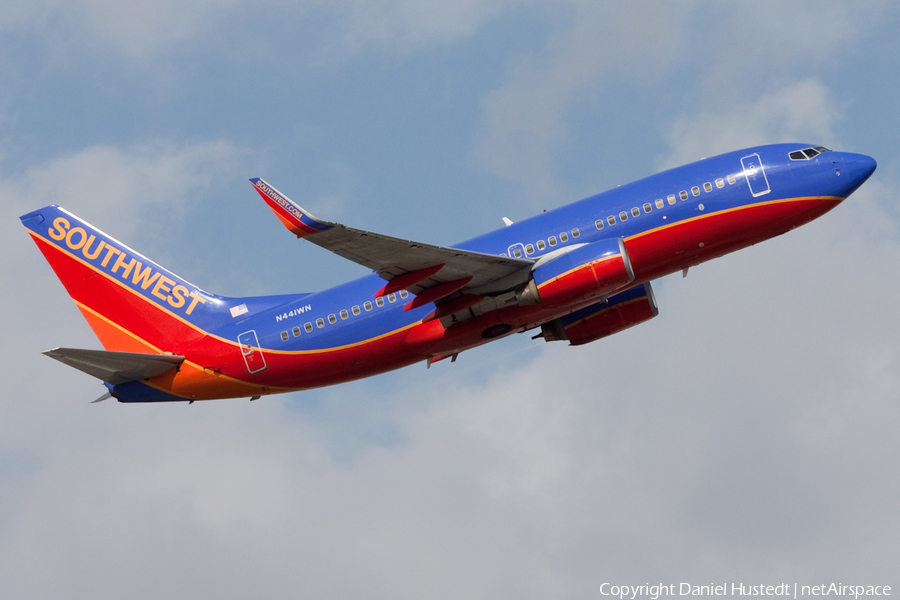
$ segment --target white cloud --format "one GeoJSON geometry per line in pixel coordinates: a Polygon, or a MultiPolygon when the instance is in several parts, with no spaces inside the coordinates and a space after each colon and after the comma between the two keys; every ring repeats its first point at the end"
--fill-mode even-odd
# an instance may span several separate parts
{"type": "Polygon", "coordinates": [[[818,144],[831,144],[835,141],[832,127],[841,117],[841,113],[829,90],[818,81],[810,79],[791,84],[772,93],[730,104],[721,111],[697,112],[682,116],[675,121],[665,135],[670,151],[659,161],[660,168],[668,168],[742,147],[781,142],[808,142],[818,144]]]}
{"type": "Polygon", "coordinates": [[[157,1],[117,2],[106,0],[77,0],[70,2],[47,0],[36,2],[11,0],[0,11],[0,29],[18,33],[28,33],[42,37],[45,44],[61,59],[71,52],[87,49],[105,54],[110,47],[130,59],[143,59],[206,32],[223,18],[235,12],[241,4],[240,0],[192,0],[185,2],[166,0],[157,1]]]}
{"type": "Polygon", "coordinates": [[[59,60],[64,60],[74,50],[105,54],[111,49],[130,61],[141,62],[202,40],[215,41],[215,34],[235,23],[244,21],[243,27],[258,27],[258,17],[278,19],[267,32],[281,36],[279,28],[287,21],[298,35],[317,39],[319,59],[327,55],[330,61],[347,58],[369,48],[400,52],[453,42],[469,37],[487,22],[517,4],[530,4],[532,0],[455,0],[451,1],[381,0],[377,2],[350,0],[327,2],[312,0],[291,4],[273,0],[257,3],[235,0],[140,1],[123,3],[107,0],[42,1],[12,0],[0,7],[0,30],[39,35],[59,60]]]}
{"type": "Polygon", "coordinates": [[[415,49],[453,42],[470,37],[486,23],[497,17],[514,5],[533,4],[532,0],[454,0],[449,2],[436,0],[383,0],[375,3],[362,0],[343,0],[338,2],[326,2],[316,7],[318,11],[329,13],[335,20],[340,33],[341,54],[354,54],[368,47],[407,52],[415,49]]]}
{"type": "Polygon", "coordinates": [[[575,1],[558,4],[559,12],[567,16],[541,53],[523,57],[510,67],[507,80],[485,98],[483,131],[472,154],[484,170],[518,185],[533,207],[569,200],[561,196],[555,180],[557,158],[573,125],[566,120],[574,103],[592,88],[644,82],[647,94],[658,95],[661,103],[685,108],[686,115],[666,130],[669,143],[682,145],[682,150],[663,162],[668,165],[686,155],[693,159],[717,153],[701,144],[711,140],[717,150],[731,150],[744,144],[738,140],[782,139],[797,134],[816,136],[830,134],[829,122],[839,111],[831,94],[818,79],[807,74],[831,60],[850,44],[867,35],[889,5],[880,2],[863,11],[839,1],[787,6],[777,2],[738,4],[727,8],[707,2],[605,4],[575,1]],[[697,71],[699,77],[685,71],[686,64],[697,71]],[[776,111],[775,116],[763,113],[767,108],[776,111]],[[677,80],[669,74],[679,72],[677,80]]]}
{"type": "Polygon", "coordinates": [[[590,2],[571,2],[560,6],[569,27],[557,31],[552,35],[545,52],[536,57],[524,57],[511,68],[508,81],[488,95],[484,104],[484,133],[477,142],[473,155],[485,170],[521,185],[531,202],[559,200],[554,177],[553,157],[566,135],[565,115],[577,94],[613,75],[635,78],[659,74],[679,58],[684,49],[684,22],[690,15],[694,3],[622,4],[611,6],[590,2]]]}
{"type": "Polygon", "coordinates": [[[193,144],[176,144],[165,140],[122,147],[110,145],[92,146],[33,167],[20,174],[7,173],[0,182],[0,192],[6,200],[6,206],[12,211],[26,211],[48,204],[59,204],[76,213],[104,215],[103,227],[125,238],[139,227],[147,226],[142,222],[143,210],[153,210],[164,225],[182,219],[186,205],[201,193],[209,188],[213,181],[232,171],[242,151],[229,142],[216,141],[193,144]]]}

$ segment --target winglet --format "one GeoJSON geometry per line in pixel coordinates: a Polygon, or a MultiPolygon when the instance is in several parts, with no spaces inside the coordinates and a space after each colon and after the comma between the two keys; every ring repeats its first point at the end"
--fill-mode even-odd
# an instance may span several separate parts
{"type": "Polygon", "coordinates": [[[314,217],[307,211],[298,205],[260,178],[255,178],[249,180],[254,187],[270,208],[285,226],[289,230],[300,238],[331,229],[334,224],[319,220],[314,217]]]}

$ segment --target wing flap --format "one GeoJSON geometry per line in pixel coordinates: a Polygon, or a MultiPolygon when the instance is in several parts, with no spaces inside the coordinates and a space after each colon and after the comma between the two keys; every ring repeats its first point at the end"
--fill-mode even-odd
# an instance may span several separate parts
{"type": "Polygon", "coordinates": [[[64,348],[56,348],[43,353],[48,356],[97,378],[114,385],[131,381],[147,379],[176,368],[185,360],[185,356],[158,354],[150,354],[80,349],[64,348]]]}

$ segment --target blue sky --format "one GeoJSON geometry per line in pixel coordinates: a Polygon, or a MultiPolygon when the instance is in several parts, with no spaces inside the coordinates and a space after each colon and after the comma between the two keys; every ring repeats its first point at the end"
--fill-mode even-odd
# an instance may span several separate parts
{"type": "Polygon", "coordinates": [[[624,3],[451,0],[439,3],[404,0],[281,3],[202,0],[151,2],[13,0],[0,7],[0,178],[5,326],[3,419],[0,423],[0,596],[20,598],[297,597],[448,598],[596,598],[601,582],[831,582],[900,585],[899,444],[900,222],[900,112],[900,11],[891,3],[624,3]],[[520,219],[684,162],[749,145],[796,140],[869,154],[880,162],[873,179],[838,209],[798,231],[656,283],[659,318],[609,339],[576,349],[517,336],[465,353],[453,364],[420,365],[352,384],[265,399],[163,406],[88,405],[104,391],[96,381],[39,355],[54,346],[100,347],[18,221],[19,214],[56,202],[207,290],[232,296],[318,290],[366,273],[364,269],[287,235],[245,180],[260,175],[323,219],[446,245],[501,227],[501,216],[520,219]]]}

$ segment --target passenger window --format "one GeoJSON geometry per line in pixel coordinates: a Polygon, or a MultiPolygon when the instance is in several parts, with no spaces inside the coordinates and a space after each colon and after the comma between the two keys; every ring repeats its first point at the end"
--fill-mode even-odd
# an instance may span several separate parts
{"type": "Polygon", "coordinates": [[[503,257],[507,257],[507,254],[506,253],[502,253],[498,256],[503,257]]]}
{"type": "Polygon", "coordinates": [[[694,186],[691,188],[691,192],[694,196],[698,196],[700,193],[700,189],[698,186],[694,186]]]}
{"type": "Polygon", "coordinates": [[[534,246],[531,244],[527,244],[525,247],[526,255],[530,255],[534,253],[534,246]]]}
{"type": "Polygon", "coordinates": [[[369,301],[365,301],[363,306],[366,311],[371,311],[372,309],[372,303],[369,301]]]}
{"type": "Polygon", "coordinates": [[[317,328],[321,328],[320,329],[324,327],[324,321],[321,317],[316,320],[316,324],[317,328]]]}
{"type": "Polygon", "coordinates": [[[328,318],[328,322],[331,324],[335,324],[337,319],[335,315],[336,314],[329,314],[327,318],[328,318]]]}
{"type": "Polygon", "coordinates": [[[295,326],[292,330],[292,333],[294,337],[298,337],[301,335],[301,331],[299,326],[295,326]]]}
{"type": "Polygon", "coordinates": [[[616,221],[614,216],[608,216],[607,219],[607,221],[609,225],[613,225],[617,222],[616,221]]]}
{"type": "Polygon", "coordinates": [[[655,204],[658,209],[662,209],[664,207],[664,203],[663,199],[657,199],[655,202],[655,204]]]}
{"type": "Polygon", "coordinates": [[[354,316],[358,316],[361,312],[360,308],[358,305],[354,305],[351,309],[351,311],[354,316]]]}
{"type": "Polygon", "coordinates": [[[719,188],[723,188],[724,186],[724,180],[721,178],[717,178],[715,181],[716,187],[719,188]]]}
{"type": "Polygon", "coordinates": [[[650,213],[652,210],[652,205],[649,203],[645,203],[643,206],[644,212],[646,213],[650,213]]]}
{"type": "Polygon", "coordinates": [[[521,250],[517,247],[513,250],[516,259],[517,258],[522,258],[522,254],[521,250]]]}
{"type": "Polygon", "coordinates": [[[580,232],[578,228],[573,228],[571,231],[572,236],[573,238],[577,238],[580,236],[580,232]]]}
{"type": "Polygon", "coordinates": [[[304,324],[304,328],[307,333],[311,333],[313,330],[313,328],[312,323],[307,322],[307,323],[304,324]]]}
{"type": "Polygon", "coordinates": [[[560,240],[560,241],[564,243],[568,241],[568,234],[565,232],[561,232],[559,236],[560,240]]]}
{"type": "Polygon", "coordinates": [[[284,341],[288,341],[289,337],[288,332],[286,331],[282,331],[280,334],[281,340],[284,341]]]}
{"type": "Polygon", "coordinates": [[[670,205],[674,205],[676,202],[676,196],[673,194],[671,194],[667,196],[667,200],[670,205]]]}
{"type": "Polygon", "coordinates": [[[541,251],[545,250],[546,246],[545,242],[543,240],[539,240],[537,243],[537,248],[540,252],[541,251]]]}
{"type": "MultiPolygon", "coordinates": [[[[555,236],[551,236],[548,241],[550,246],[553,247],[557,245],[557,241],[555,236]]],[[[601,228],[602,228],[602,223],[600,228],[599,226],[598,229],[601,228]]]]}
{"type": "Polygon", "coordinates": [[[619,213],[619,220],[623,222],[627,221],[628,217],[627,213],[624,211],[623,211],[619,213]]]}
{"type": "Polygon", "coordinates": [[[385,302],[383,297],[378,297],[375,302],[378,307],[383,307],[385,302]]]}
{"type": "Polygon", "coordinates": [[[729,184],[735,184],[736,180],[735,176],[733,174],[729,174],[726,178],[729,184]]]}
{"type": "Polygon", "coordinates": [[[679,192],[679,197],[680,197],[682,201],[684,201],[688,199],[688,192],[683,190],[679,192]]]}
{"type": "Polygon", "coordinates": [[[401,290],[399,293],[400,297],[403,299],[407,298],[409,294],[407,290],[401,290]]]}
{"type": "Polygon", "coordinates": [[[709,182],[707,182],[703,184],[703,187],[706,192],[711,192],[712,190],[712,184],[709,182]]]}
{"type": "Polygon", "coordinates": [[[346,309],[342,309],[339,314],[342,320],[346,320],[349,316],[349,314],[347,310],[346,309]]]}
{"type": "Polygon", "coordinates": [[[604,226],[603,219],[599,219],[595,221],[595,226],[597,230],[599,230],[603,229],[604,226]]]}
{"type": "Polygon", "coordinates": [[[637,207],[633,207],[631,210],[632,216],[637,217],[640,215],[640,209],[637,207]]]}
{"type": "Polygon", "coordinates": [[[390,303],[394,303],[396,300],[396,295],[393,293],[392,293],[388,295],[388,300],[390,303]]]}

